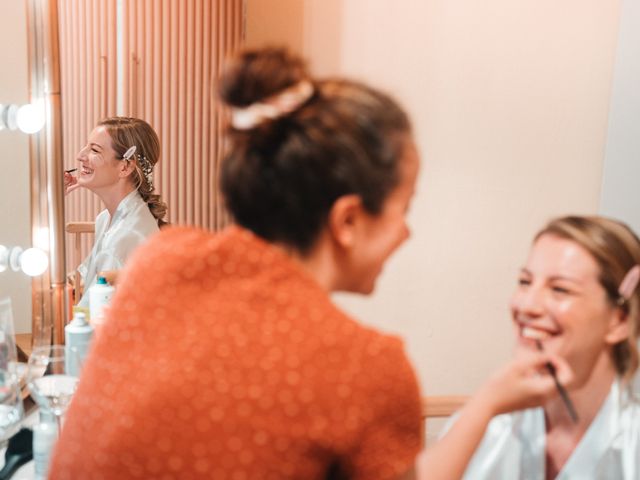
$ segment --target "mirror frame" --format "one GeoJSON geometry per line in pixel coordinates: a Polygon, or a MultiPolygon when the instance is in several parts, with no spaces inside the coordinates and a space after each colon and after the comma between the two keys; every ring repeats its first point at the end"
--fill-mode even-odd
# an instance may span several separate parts
{"type": "Polygon", "coordinates": [[[30,137],[30,164],[31,230],[32,244],[48,253],[49,268],[41,277],[34,277],[32,284],[32,345],[46,343],[62,344],[64,340],[64,330],[68,309],[65,263],[63,163],[62,153],[58,13],[57,0],[26,0],[29,62],[29,96],[32,103],[44,101],[46,122],[42,130],[30,137]]]}

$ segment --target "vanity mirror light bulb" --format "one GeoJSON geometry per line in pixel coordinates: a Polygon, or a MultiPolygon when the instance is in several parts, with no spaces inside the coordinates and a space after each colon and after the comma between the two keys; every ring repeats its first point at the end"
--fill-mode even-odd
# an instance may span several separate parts
{"type": "Polygon", "coordinates": [[[20,261],[20,267],[24,273],[30,276],[38,276],[45,272],[48,266],[48,258],[45,252],[37,248],[29,248],[21,253],[19,263],[20,261]]]}
{"type": "Polygon", "coordinates": [[[23,132],[29,134],[35,133],[42,129],[45,123],[45,115],[44,106],[41,101],[36,103],[28,104],[22,106],[17,110],[16,117],[16,126],[23,132]]]}
{"type": "Polygon", "coordinates": [[[8,268],[9,264],[9,249],[3,245],[0,245],[0,272],[4,272],[8,268]]]}
{"type": "Polygon", "coordinates": [[[37,100],[33,103],[27,104],[20,106],[13,104],[0,104],[0,130],[5,129],[12,131],[18,129],[25,133],[30,134],[35,133],[42,129],[46,121],[45,108],[45,104],[43,100],[37,100]]]}
{"type": "Polygon", "coordinates": [[[14,104],[0,104],[0,130],[5,129],[11,130],[15,130],[17,127],[16,119],[18,110],[19,110],[18,106],[14,104]]]}

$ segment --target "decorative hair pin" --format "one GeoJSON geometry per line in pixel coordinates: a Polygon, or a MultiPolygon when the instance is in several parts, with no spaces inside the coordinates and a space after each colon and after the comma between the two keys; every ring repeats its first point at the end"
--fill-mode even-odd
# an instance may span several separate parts
{"type": "Polygon", "coordinates": [[[133,145],[125,152],[122,158],[125,160],[130,160],[131,158],[135,153],[137,149],[138,148],[134,145],[133,145]]]}
{"type": "Polygon", "coordinates": [[[151,190],[153,190],[153,166],[149,160],[146,157],[138,155],[138,161],[140,165],[143,174],[151,190]]]}
{"type": "Polygon", "coordinates": [[[249,130],[259,125],[267,120],[273,120],[286,115],[300,108],[314,93],[314,87],[310,81],[304,80],[266,99],[261,102],[257,102],[243,108],[236,108],[232,110],[231,125],[238,130],[249,130]]]}
{"type": "Polygon", "coordinates": [[[125,160],[130,160],[135,156],[136,157],[146,181],[149,185],[150,189],[153,190],[153,166],[149,160],[145,157],[140,155],[135,155],[137,148],[135,144],[126,151],[122,157],[125,160]]]}
{"type": "Polygon", "coordinates": [[[623,305],[631,298],[634,292],[637,287],[640,280],[640,265],[634,265],[626,274],[621,282],[619,287],[618,292],[620,296],[618,300],[618,304],[623,305]]]}

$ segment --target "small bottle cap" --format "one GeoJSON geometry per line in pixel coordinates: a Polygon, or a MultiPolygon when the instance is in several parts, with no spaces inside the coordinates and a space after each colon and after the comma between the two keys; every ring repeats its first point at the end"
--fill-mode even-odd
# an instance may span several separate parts
{"type": "Polygon", "coordinates": [[[86,325],[88,324],[85,313],[80,311],[75,311],[74,314],[73,318],[71,323],[75,325],[86,325]]]}
{"type": "Polygon", "coordinates": [[[102,285],[106,285],[107,283],[107,282],[106,278],[102,276],[98,276],[97,281],[96,283],[102,285]]]}

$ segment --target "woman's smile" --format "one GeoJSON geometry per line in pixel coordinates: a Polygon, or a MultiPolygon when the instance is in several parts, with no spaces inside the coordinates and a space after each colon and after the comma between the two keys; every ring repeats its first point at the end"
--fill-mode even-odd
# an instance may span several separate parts
{"type": "Polygon", "coordinates": [[[533,325],[529,323],[519,324],[520,337],[524,339],[536,340],[545,341],[557,336],[561,335],[561,330],[547,327],[539,325],[533,325]]]}
{"type": "Polygon", "coordinates": [[[88,175],[92,174],[94,170],[84,165],[82,165],[80,169],[80,174],[83,175],[88,175]]]}

